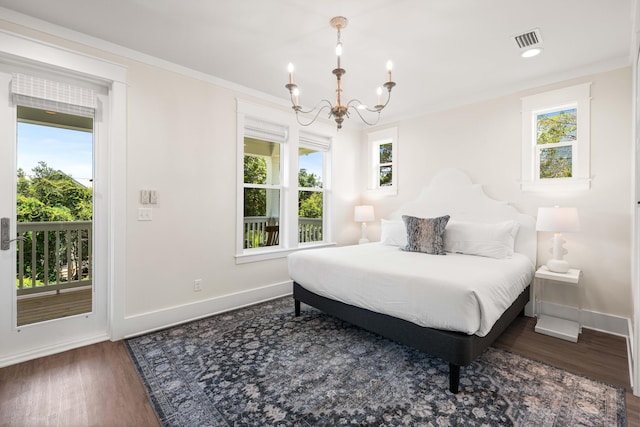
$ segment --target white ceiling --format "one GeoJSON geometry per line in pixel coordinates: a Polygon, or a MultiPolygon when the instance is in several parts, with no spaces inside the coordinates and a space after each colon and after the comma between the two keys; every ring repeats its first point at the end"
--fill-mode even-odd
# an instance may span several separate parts
{"type": "Polygon", "coordinates": [[[632,28],[632,0],[325,0],[321,1],[287,0],[113,0],[0,0],[0,5],[9,19],[17,17],[11,10],[131,49],[286,100],[287,64],[292,61],[296,68],[295,79],[300,87],[302,105],[312,106],[322,98],[334,99],[335,79],[331,72],[335,65],[336,32],[328,24],[333,16],[342,15],[349,19],[348,27],[341,32],[344,49],[342,65],[347,71],[344,81],[344,99],[357,98],[372,105],[376,100],[375,89],[386,80],[385,63],[390,58],[394,63],[394,79],[397,83],[391,102],[384,114],[387,119],[413,116],[505,94],[555,81],[629,65],[632,28]],[[520,58],[513,36],[539,27],[545,44],[543,54],[529,59],[520,58]]]}

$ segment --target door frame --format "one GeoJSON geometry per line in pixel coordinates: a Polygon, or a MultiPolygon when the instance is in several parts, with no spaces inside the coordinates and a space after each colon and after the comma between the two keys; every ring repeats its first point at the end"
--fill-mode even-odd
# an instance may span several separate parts
{"type": "MultiPolygon", "coordinates": [[[[121,339],[124,317],[125,263],[126,189],[126,174],[122,173],[126,165],[126,68],[121,65],[33,39],[8,31],[0,30],[0,62],[32,68],[37,68],[97,83],[106,88],[107,95],[99,97],[100,109],[107,121],[99,124],[101,136],[96,147],[96,177],[100,200],[96,205],[94,220],[99,225],[94,242],[96,260],[101,259],[95,278],[103,288],[103,297],[106,301],[103,324],[97,324],[93,330],[83,330],[66,324],[63,333],[54,330],[55,323],[65,319],[41,325],[38,334],[26,328],[15,328],[15,319],[10,326],[4,321],[0,328],[4,351],[0,351],[0,367],[109,339],[121,339]]],[[[0,212],[0,216],[15,216],[15,212],[0,212]]],[[[11,229],[15,234],[15,223],[11,229]]],[[[15,317],[15,307],[11,311],[15,317]]],[[[0,304],[8,304],[1,300],[0,304]]],[[[13,245],[11,251],[16,251],[13,245]]]]}
{"type": "Polygon", "coordinates": [[[630,334],[631,344],[630,364],[632,389],[635,396],[640,396],[640,0],[633,0],[633,28],[631,48],[632,70],[632,154],[632,234],[632,273],[631,280],[633,305],[632,330],[630,334]]]}

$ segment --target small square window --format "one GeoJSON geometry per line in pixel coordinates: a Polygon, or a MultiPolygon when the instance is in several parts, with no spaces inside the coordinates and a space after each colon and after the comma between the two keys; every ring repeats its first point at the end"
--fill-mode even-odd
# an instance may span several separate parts
{"type": "Polygon", "coordinates": [[[581,190],[590,188],[589,166],[590,162],[590,83],[569,87],[522,98],[522,189],[529,191],[568,190],[581,190]]]}
{"type": "Polygon", "coordinates": [[[368,135],[370,155],[370,164],[368,172],[369,176],[368,181],[368,188],[384,194],[397,194],[397,128],[392,128],[379,131],[373,132],[368,135]]]}

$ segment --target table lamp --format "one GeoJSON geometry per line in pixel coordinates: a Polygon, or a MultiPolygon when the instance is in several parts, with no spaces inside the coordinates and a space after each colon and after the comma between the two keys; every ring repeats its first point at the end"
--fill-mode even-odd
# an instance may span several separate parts
{"type": "Polygon", "coordinates": [[[355,206],[354,221],[362,223],[361,228],[361,237],[358,242],[359,244],[368,243],[369,241],[367,237],[367,227],[366,222],[374,221],[375,219],[373,206],[367,205],[355,206]]]}
{"type": "Polygon", "coordinates": [[[577,208],[564,208],[556,206],[554,207],[542,207],[538,209],[536,228],[537,231],[546,231],[555,233],[551,240],[552,246],[550,251],[553,258],[549,260],[546,265],[549,271],[560,273],[567,273],[570,269],[568,262],[562,257],[569,252],[562,246],[566,242],[563,238],[561,232],[575,232],[579,231],[579,222],[577,208]]]}

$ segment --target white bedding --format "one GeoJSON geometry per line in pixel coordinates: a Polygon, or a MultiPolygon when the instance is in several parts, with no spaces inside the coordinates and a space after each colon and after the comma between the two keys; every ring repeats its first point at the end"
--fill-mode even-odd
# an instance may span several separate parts
{"type": "Polygon", "coordinates": [[[397,247],[371,243],[370,244],[308,250],[290,254],[288,258],[289,273],[292,279],[308,290],[325,297],[352,305],[406,320],[422,326],[485,336],[497,320],[529,284],[533,278],[534,268],[529,258],[516,252],[512,258],[496,259],[478,256],[448,253],[444,255],[428,255],[423,253],[405,252],[397,247]]]}

